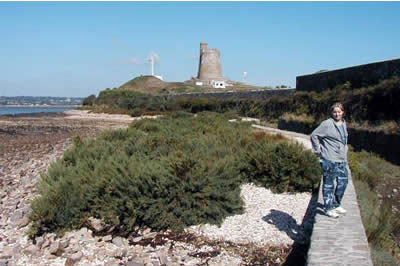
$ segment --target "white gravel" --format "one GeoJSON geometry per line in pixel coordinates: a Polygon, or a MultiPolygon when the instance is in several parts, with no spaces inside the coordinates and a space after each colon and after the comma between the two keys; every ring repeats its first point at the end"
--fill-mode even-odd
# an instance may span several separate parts
{"type": "Polygon", "coordinates": [[[194,226],[190,227],[188,230],[213,239],[222,239],[238,243],[254,243],[262,245],[266,244],[273,245],[289,245],[293,244],[294,240],[303,240],[305,228],[301,225],[311,198],[311,193],[302,193],[290,194],[286,193],[280,194],[274,194],[268,189],[251,184],[246,184],[241,187],[241,195],[245,203],[245,210],[243,214],[231,216],[225,219],[220,228],[209,224],[194,226]]]}

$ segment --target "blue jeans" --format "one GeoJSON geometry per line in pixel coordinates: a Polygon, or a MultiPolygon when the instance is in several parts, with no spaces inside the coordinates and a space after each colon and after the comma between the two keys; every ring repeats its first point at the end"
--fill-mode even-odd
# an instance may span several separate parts
{"type": "Polygon", "coordinates": [[[324,203],[324,207],[326,211],[339,207],[341,203],[342,199],[348,183],[348,179],[349,175],[348,166],[347,162],[335,162],[327,160],[322,160],[321,164],[323,171],[323,188],[322,188],[324,203]],[[336,188],[335,185],[335,180],[336,182],[336,188]]]}

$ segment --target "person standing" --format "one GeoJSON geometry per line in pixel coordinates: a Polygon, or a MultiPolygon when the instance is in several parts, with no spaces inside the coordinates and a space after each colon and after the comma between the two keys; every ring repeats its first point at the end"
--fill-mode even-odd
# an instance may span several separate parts
{"type": "Polygon", "coordinates": [[[342,214],[346,214],[346,210],[340,206],[348,183],[348,179],[351,174],[348,164],[348,148],[347,144],[348,136],[345,119],[343,119],[345,110],[341,103],[336,103],[331,106],[331,118],[323,121],[311,134],[311,139],[313,152],[319,156],[323,172],[323,185],[322,189],[324,202],[324,208],[327,216],[337,218],[342,214]]]}

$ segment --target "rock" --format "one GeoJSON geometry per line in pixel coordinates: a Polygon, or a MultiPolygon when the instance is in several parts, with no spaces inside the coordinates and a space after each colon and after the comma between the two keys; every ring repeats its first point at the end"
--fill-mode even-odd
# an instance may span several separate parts
{"type": "Polygon", "coordinates": [[[0,255],[0,259],[11,259],[11,258],[16,256],[19,252],[21,248],[22,247],[18,244],[17,244],[13,246],[8,246],[4,247],[3,251],[0,255]]]}
{"type": "Polygon", "coordinates": [[[73,254],[72,254],[70,258],[75,261],[75,262],[80,260],[83,256],[83,253],[80,251],[77,252],[73,254]]]}
{"type": "Polygon", "coordinates": [[[92,231],[88,229],[85,227],[81,228],[78,232],[79,233],[81,237],[85,237],[87,238],[92,236],[92,231]]]}
{"type": "Polygon", "coordinates": [[[139,242],[144,238],[140,236],[138,237],[136,237],[131,240],[135,243],[139,242]]]}
{"type": "Polygon", "coordinates": [[[67,258],[67,260],[65,262],[64,266],[72,266],[76,263],[73,259],[69,258],[67,258]]]}
{"type": "Polygon", "coordinates": [[[22,211],[24,216],[27,214],[28,214],[32,211],[30,206],[24,203],[24,206],[22,207],[21,208],[22,211]]]}
{"type": "Polygon", "coordinates": [[[42,237],[36,237],[35,240],[36,246],[39,246],[37,247],[41,248],[44,241],[44,238],[42,237]]]}
{"type": "Polygon", "coordinates": [[[143,266],[143,263],[135,260],[131,261],[128,261],[125,266],[143,266]]]}
{"type": "Polygon", "coordinates": [[[13,253],[13,248],[8,246],[6,246],[3,250],[1,254],[0,255],[0,259],[10,259],[13,255],[14,251],[13,253]]]}
{"type": "Polygon", "coordinates": [[[48,260],[53,260],[57,258],[58,257],[52,254],[48,254],[44,257],[48,260]]]}
{"type": "Polygon", "coordinates": [[[123,238],[118,236],[119,237],[114,237],[116,238],[112,239],[112,243],[117,246],[120,247],[124,247],[127,243],[126,244],[126,239],[123,238]]]}
{"type": "Polygon", "coordinates": [[[63,249],[61,243],[58,241],[54,241],[56,242],[53,242],[50,246],[49,250],[50,254],[57,256],[59,256],[63,253],[63,249]]]}
{"type": "Polygon", "coordinates": [[[393,189],[393,193],[397,193],[399,191],[397,189],[393,189]]]}
{"type": "Polygon", "coordinates": [[[13,237],[13,238],[8,239],[8,244],[13,244],[17,242],[17,239],[13,237]]]}
{"type": "Polygon", "coordinates": [[[185,265],[191,266],[198,265],[199,262],[198,259],[194,258],[192,259],[189,257],[188,257],[184,259],[185,263],[185,265]]]}
{"type": "Polygon", "coordinates": [[[40,249],[38,246],[35,245],[31,245],[29,246],[23,250],[23,252],[24,254],[36,256],[39,253],[40,249]]]}
{"type": "Polygon", "coordinates": [[[41,246],[41,250],[42,249],[49,247],[51,243],[50,239],[46,238],[43,242],[41,246]]]}
{"type": "Polygon", "coordinates": [[[107,266],[113,266],[118,265],[118,261],[115,259],[110,259],[102,265],[107,266]]]}
{"type": "Polygon", "coordinates": [[[112,240],[112,236],[111,235],[107,235],[102,238],[104,242],[105,241],[108,242],[112,240]]]}
{"type": "Polygon", "coordinates": [[[16,211],[12,214],[10,218],[11,222],[15,223],[16,222],[23,218],[23,212],[22,210],[18,210],[16,211]]]}
{"type": "Polygon", "coordinates": [[[89,220],[90,225],[95,231],[96,232],[100,232],[104,230],[105,226],[103,222],[102,221],[102,220],[91,217],[87,220],[89,220]]]}
{"type": "Polygon", "coordinates": [[[143,232],[142,234],[145,235],[150,233],[151,232],[151,228],[146,228],[143,232]]]}
{"type": "Polygon", "coordinates": [[[48,233],[46,236],[46,238],[50,240],[50,242],[53,242],[55,240],[56,236],[56,234],[54,233],[48,233]]]}
{"type": "Polygon", "coordinates": [[[152,261],[152,266],[161,266],[160,262],[158,261],[152,261]]]}
{"type": "Polygon", "coordinates": [[[104,245],[105,242],[101,241],[100,242],[96,242],[95,246],[96,245],[98,247],[104,247],[105,243],[104,245]]]}
{"type": "Polygon", "coordinates": [[[28,225],[29,223],[29,218],[26,216],[24,216],[20,221],[18,227],[21,228],[22,228],[28,225]]]}
{"type": "Polygon", "coordinates": [[[119,255],[118,252],[118,250],[116,249],[106,249],[105,251],[105,255],[109,256],[110,257],[115,257],[119,255]]]}
{"type": "Polygon", "coordinates": [[[123,248],[120,254],[122,257],[126,257],[128,253],[128,250],[125,248],[123,248]]]}
{"type": "Polygon", "coordinates": [[[156,232],[150,232],[142,235],[144,236],[143,237],[146,239],[154,238],[158,233],[156,232]]]}
{"type": "Polygon", "coordinates": [[[168,260],[167,251],[165,250],[159,250],[158,252],[157,250],[157,255],[161,264],[162,265],[166,265],[168,264],[168,260]]]}
{"type": "Polygon", "coordinates": [[[64,239],[60,241],[61,247],[64,249],[68,247],[69,245],[69,239],[64,239]]]}

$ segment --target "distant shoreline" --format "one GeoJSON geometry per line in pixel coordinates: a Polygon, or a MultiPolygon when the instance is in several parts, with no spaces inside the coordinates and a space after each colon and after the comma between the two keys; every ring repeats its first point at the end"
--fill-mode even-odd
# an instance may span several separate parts
{"type": "Polygon", "coordinates": [[[82,105],[1,105],[0,103],[0,108],[3,107],[21,108],[75,108],[82,107],[82,105]]]}

